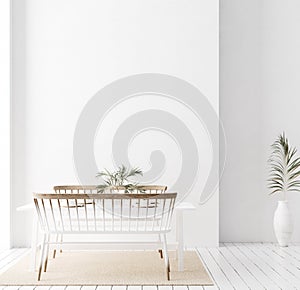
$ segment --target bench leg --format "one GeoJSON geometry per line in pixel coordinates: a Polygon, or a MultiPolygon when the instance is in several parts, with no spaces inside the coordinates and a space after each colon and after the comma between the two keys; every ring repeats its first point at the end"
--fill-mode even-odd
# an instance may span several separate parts
{"type": "Polygon", "coordinates": [[[40,281],[41,277],[42,268],[44,259],[45,246],[46,240],[46,234],[44,234],[43,237],[42,248],[41,250],[40,261],[38,275],[37,280],[40,281]]]}
{"type": "Polygon", "coordinates": [[[60,253],[62,253],[62,247],[63,239],[63,235],[61,232],[60,246],[60,253]]]}
{"type": "Polygon", "coordinates": [[[163,251],[164,250],[160,249],[158,251],[160,255],[160,258],[163,259],[163,251]]]}
{"type": "Polygon", "coordinates": [[[53,253],[53,259],[55,259],[56,253],[56,249],[58,246],[58,244],[59,234],[56,234],[56,242],[55,247],[53,253]]]}
{"type": "Polygon", "coordinates": [[[50,233],[49,235],[48,233],[47,240],[45,255],[45,259],[44,268],[44,272],[46,272],[47,268],[48,261],[49,251],[50,233]]]}
{"type": "Polygon", "coordinates": [[[166,270],[167,278],[168,282],[170,279],[170,265],[169,260],[167,247],[167,243],[166,234],[163,234],[163,245],[164,255],[163,255],[164,257],[166,270]]]}
{"type": "MultiPolygon", "coordinates": [[[[163,259],[163,250],[162,249],[158,249],[159,255],[160,253],[160,258],[163,259]]],[[[160,244],[162,242],[160,234],[158,235],[159,239],[160,244]]]]}

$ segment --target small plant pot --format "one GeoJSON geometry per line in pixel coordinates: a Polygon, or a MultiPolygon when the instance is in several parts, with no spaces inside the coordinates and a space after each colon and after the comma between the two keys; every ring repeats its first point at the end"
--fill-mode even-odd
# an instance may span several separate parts
{"type": "Polygon", "coordinates": [[[276,210],[274,214],[274,224],[273,222],[275,234],[279,245],[282,247],[287,247],[290,241],[292,235],[293,229],[293,219],[288,206],[288,201],[278,201],[278,205],[276,210]]]}

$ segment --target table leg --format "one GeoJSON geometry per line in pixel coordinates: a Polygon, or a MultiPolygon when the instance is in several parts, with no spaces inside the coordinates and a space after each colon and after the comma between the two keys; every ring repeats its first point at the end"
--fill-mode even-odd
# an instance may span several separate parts
{"type": "Polygon", "coordinates": [[[36,215],[34,214],[33,220],[32,231],[31,249],[31,262],[30,271],[33,271],[33,273],[36,269],[37,248],[38,244],[38,220],[36,215]]]}
{"type": "Polygon", "coordinates": [[[183,249],[183,214],[181,210],[177,210],[176,215],[176,220],[177,218],[176,225],[176,232],[178,248],[177,248],[178,266],[178,271],[182,271],[184,270],[184,266],[183,255],[184,254],[183,249]]]}

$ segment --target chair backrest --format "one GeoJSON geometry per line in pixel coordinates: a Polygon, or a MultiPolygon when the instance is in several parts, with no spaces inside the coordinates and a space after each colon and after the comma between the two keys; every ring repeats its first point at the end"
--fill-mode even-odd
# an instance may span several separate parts
{"type": "MultiPolygon", "coordinates": [[[[81,193],[86,194],[97,193],[97,186],[95,185],[62,185],[60,186],[54,186],[53,190],[54,189],[55,193],[68,193],[77,194],[81,193]]],[[[158,194],[165,193],[167,189],[167,186],[159,185],[143,185],[136,187],[138,188],[131,193],[141,193],[158,194]]],[[[125,187],[119,186],[120,187],[115,187],[108,190],[109,193],[125,193],[125,187]]]]}
{"type": "Polygon", "coordinates": [[[116,194],[75,194],[35,193],[34,200],[42,232],[53,233],[76,233],[80,232],[93,233],[108,233],[112,232],[123,233],[135,233],[139,232],[148,233],[161,233],[170,231],[171,227],[171,222],[177,193],[153,194],[124,194],[120,193],[116,194]]]}
{"type": "Polygon", "coordinates": [[[97,193],[97,186],[95,185],[60,185],[58,186],[54,186],[53,188],[55,192],[56,193],[60,194],[64,193],[75,194],[88,194],[97,193]]]}
{"type": "Polygon", "coordinates": [[[161,194],[166,192],[167,190],[167,186],[159,185],[147,185],[143,186],[138,186],[137,192],[138,191],[151,194],[161,194]]]}

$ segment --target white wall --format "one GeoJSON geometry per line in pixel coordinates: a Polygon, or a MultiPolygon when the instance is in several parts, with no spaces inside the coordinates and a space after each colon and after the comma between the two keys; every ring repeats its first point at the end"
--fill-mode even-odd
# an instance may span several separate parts
{"type": "MultiPolygon", "coordinates": [[[[300,148],[300,140],[298,126],[299,83],[300,79],[299,64],[300,60],[299,28],[300,24],[298,14],[300,2],[296,0],[281,1],[277,0],[250,0],[244,1],[220,0],[220,114],[225,127],[227,138],[227,165],[220,186],[220,241],[271,241],[275,239],[272,228],[272,218],[278,196],[269,197],[265,182],[266,176],[266,160],[269,153],[269,146],[281,131],[285,130],[293,144],[300,148]]],[[[13,0],[15,20],[14,27],[16,33],[14,40],[16,44],[13,50],[14,57],[13,68],[17,66],[13,78],[18,85],[13,88],[15,97],[13,98],[14,114],[13,124],[20,126],[18,130],[13,132],[14,144],[13,163],[16,169],[14,176],[14,186],[13,204],[18,205],[29,200],[32,187],[20,172],[24,173],[25,146],[24,131],[28,119],[24,118],[26,104],[24,67],[26,58],[22,54],[26,53],[24,40],[26,26],[24,1],[13,0]]],[[[78,107],[82,107],[85,101],[84,94],[88,98],[98,90],[99,86],[95,79],[90,82],[96,84],[88,90],[84,89],[72,90],[73,83],[80,82],[86,68],[83,62],[79,63],[70,56],[65,61],[67,66],[80,67],[72,81],[67,78],[61,96],[72,93],[72,96],[83,95],[82,100],[78,107]]],[[[14,215],[14,242],[20,245],[24,242],[23,233],[18,227],[22,221],[22,228],[31,225],[22,215],[14,215]]],[[[298,194],[291,194],[295,223],[294,240],[300,241],[299,213],[298,209],[300,202],[298,194]]],[[[54,183],[74,182],[74,176],[53,178],[42,170],[40,175],[49,177],[49,186],[54,183]]],[[[62,9],[76,17],[75,12],[62,5],[62,9]]],[[[64,77],[63,72],[58,72],[57,78],[64,77]]],[[[103,76],[103,84],[110,81],[103,76]]],[[[73,172],[71,164],[66,170],[73,172]]],[[[61,106],[67,103],[61,98],[61,106]]],[[[182,70],[178,66],[178,73],[182,70]]],[[[59,172],[60,168],[53,168],[59,172]]]]}
{"type": "Polygon", "coordinates": [[[30,196],[25,194],[26,176],[25,162],[27,158],[25,148],[26,144],[25,139],[25,133],[27,121],[25,117],[27,108],[26,101],[27,86],[26,83],[27,76],[26,71],[27,56],[26,39],[26,2],[21,0],[12,0],[12,36],[11,34],[12,43],[11,52],[12,56],[11,71],[12,69],[11,82],[11,106],[12,110],[11,123],[11,173],[11,229],[11,246],[24,246],[30,244],[30,236],[23,234],[31,231],[31,218],[30,214],[24,214],[16,211],[16,207],[31,202],[30,196]],[[22,242],[18,244],[15,237],[22,237],[22,242]]]}
{"type": "MultiPolygon", "coordinates": [[[[14,24],[13,37],[15,41],[14,51],[13,102],[13,207],[30,201],[32,191],[46,191],[56,184],[73,184],[78,182],[73,162],[73,137],[77,121],[84,106],[96,92],[108,84],[122,77],[145,72],[157,72],[176,76],[194,84],[206,95],[214,107],[218,112],[218,1],[205,0],[188,2],[179,0],[158,1],[104,1],[56,0],[52,1],[30,0],[25,2],[14,0],[14,24]]],[[[218,191],[210,201],[186,217],[185,224],[185,234],[188,245],[216,245],[218,241],[218,191]],[[197,219],[197,231],[193,226],[197,219]]],[[[30,237],[30,217],[20,213],[15,213],[13,221],[13,240],[15,246],[28,245],[30,237]]],[[[206,139],[196,139],[200,145],[201,169],[198,184],[193,193],[197,196],[203,187],[208,174],[212,157],[206,150],[209,138],[206,134],[206,139]]],[[[169,142],[169,147],[165,148],[166,156],[171,153],[169,160],[169,172],[156,182],[170,184],[176,177],[177,167],[182,153],[176,146],[176,142],[169,142]]],[[[138,151],[133,147],[131,157],[136,162],[142,159],[141,167],[149,167],[149,156],[143,158],[147,149],[145,144],[143,151],[138,151]]],[[[206,132],[201,123],[193,123],[191,117],[186,121],[191,123],[196,137],[206,132]]],[[[171,101],[166,107],[168,112],[185,114],[186,106],[180,111],[171,101]]],[[[153,97],[146,100],[151,107],[164,106],[153,97]]],[[[121,112],[111,119],[118,122],[125,116],[121,112]]],[[[139,106],[125,106],[126,114],[139,106]]],[[[111,162],[102,160],[99,169],[111,162]]],[[[139,146],[139,139],[131,146],[139,146]]],[[[104,133],[106,142],[109,136],[104,133]]],[[[116,127],[114,123],[108,130],[116,127]]],[[[96,150],[95,155],[103,153],[96,150]]]]}
{"type": "MultiPolygon", "coordinates": [[[[220,186],[220,241],[274,241],[275,237],[272,228],[273,213],[276,207],[276,203],[280,196],[267,196],[268,190],[266,186],[267,170],[266,161],[270,152],[270,145],[284,129],[292,144],[300,148],[299,118],[300,94],[299,84],[300,80],[300,20],[299,16],[300,2],[296,0],[281,1],[277,0],[255,0],[241,1],[221,1],[220,12],[220,116],[224,124],[227,137],[227,165],[220,186]]],[[[300,194],[292,193],[290,197],[295,223],[295,231],[293,237],[294,241],[300,241],[300,194]]]]}
{"type": "MultiPolygon", "coordinates": [[[[269,153],[269,146],[280,132],[285,130],[293,144],[300,148],[300,140],[298,126],[298,115],[300,74],[299,70],[300,58],[299,28],[300,24],[298,14],[300,3],[296,0],[281,1],[277,0],[250,0],[244,1],[220,0],[220,114],[225,127],[227,139],[227,165],[220,186],[220,241],[271,241],[275,239],[272,228],[272,218],[278,196],[269,197],[265,182],[266,176],[266,160],[269,153]]],[[[24,116],[25,100],[25,76],[24,72],[25,54],[24,40],[25,32],[25,1],[14,0],[14,16],[19,20],[14,22],[17,32],[14,47],[19,49],[15,54],[13,67],[18,63],[13,78],[19,84],[13,88],[17,97],[13,98],[14,114],[13,124],[20,126],[20,130],[12,132],[15,142],[13,163],[16,169],[13,200],[15,206],[29,200],[31,187],[20,172],[24,172],[25,147],[23,132],[27,122],[24,116]],[[26,194],[22,194],[26,183],[26,194]]],[[[82,62],[78,63],[69,55],[67,66],[80,67],[74,79],[65,82],[65,86],[61,92],[62,96],[72,91],[72,96],[82,95],[82,100],[78,107],[83,106],[85,99],[84,95],[91,96],[98,90],[99,86],[95,79],[90,81],[97,83],[89,91],[85,89],[72,90],[73,83],[79,82],[86,68],[82,62]]],[[[298,194],[291,194],[295,223],[294,240],[300,241],[299,213],[298,209],[300,202],[298,194]]],[[[22,244],[22,231],[18,234],[18,225],[21,221],[29,226],[25,219],[18,214],[15,218],[15,244],[22,244]]],[[[49,174],[49,186],[54,183],[74,182],[74,176],[53,178],[49,174]]],[[[74,12],[63,5],[61,9],[68,11],[75,17],[74,12]]],[[[62,97],[61,105],[66,104],[62,97]]],[[[66,169],[72,172],[71,165],[66,169]]],[[[48,175],[42,171],[41,176],[48,175]]],[[[108,78],[103,83],[109,83],[108,78]]],[[[57,78],[64,76],[60,73],[57,78]]],[[[178,73],[182,68],[178,67],[178,73]]]]}
{"type": "MultiPolygon", "coordinates": [[[[292,145],[296,146],[300,152],[300,133],[299,129],[300,115],[300,53],[300,19],[299,15],[300,7],[300,2],[296,0],[290,0],[282,2],[278,0],[274,1],[269,0],[263,2],[262,9],[263,12],[262,41],[262,74],[261,83],[263,102],[263,121],[262,125],[264,134],[262,136],[263,158],[265,161],[269,153],[269,145],[280,132],[285,131],[292,145]]],[[[300,241],[300,193],[293,193],[289,196],[291,201],[290,206],[294,214],[295,230],[293,237],[294,241],[300,241]]],[[[277,197],[273,196],[264,206],[263,210],[267,216],[272,215],[277,197]]],[[[273,233],[266,233],[266,238],[273,236],[273,233]]],[[[268,219],[266,219],[264,225],[265,228],[268,223],[268,219]]],[[[263,167],[263,174],[265,172],[263,167]]]]}
{"type": "Polygon", "coordinates": [[[0,76],[1,83],[0,88],[0,130],[1,134],[0,143],[0,177],[1,191],[0,195],[1,199],[0,208],[0,226],[1,232],[0,245],[0,249],[7,248],[10,246],[10,1],[6,0],[0,2],[0,76]]]}

